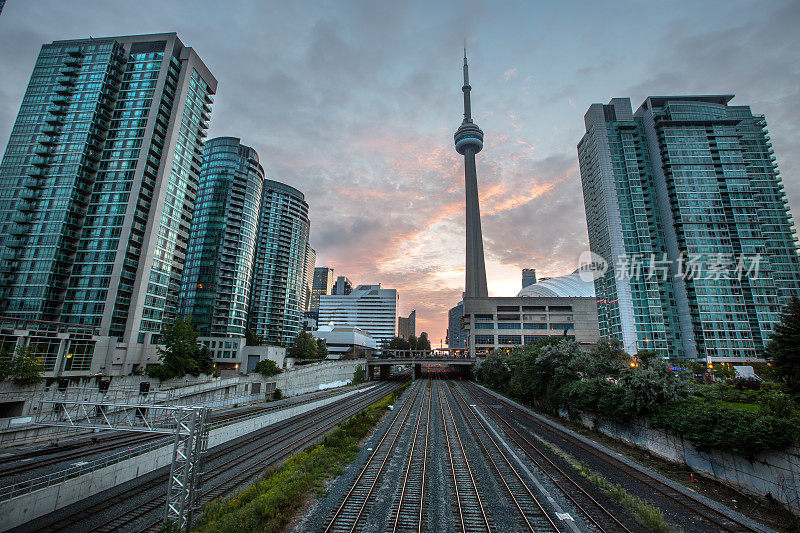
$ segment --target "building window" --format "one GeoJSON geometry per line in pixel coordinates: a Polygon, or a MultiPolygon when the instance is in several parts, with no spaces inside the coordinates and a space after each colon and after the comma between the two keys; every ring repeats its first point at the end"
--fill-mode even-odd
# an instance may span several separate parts
{"type": "Polygon", "coordinates": [[[498,329],[521,329],[521,324],[519,323],[499,323],[498,325],[498,329]]]}
{"type": "Polygon", "coordinates": [[[547,324],[543,323],[525,323],[524,325],[524,329],[545,329],[547,328],[547,324]]]}
{"type": "Polygon", "coordinates": [[[552,323],[551,325],[551,329],[562,330],[570,330],[574,329],[574,324],[572,323],[552,323]]]}
{"type": "Polygon", "coordinates": [[[520,335],[498,335],[498,344],[505,345],[510,345],[514,344],[518,345],[522,343],[520,335]]]}
{"type": "Polygon", "coordinates": [[[503,314],[505,315],[498,315],[498,320],[509,320],[513,321],[514,320],[519,321],[520,319],[520,315],[518,314],[511,315],[507,315],[503,314]]]}
{"type": "Polygon", "coordinates": [[[553,305],[549,306],[549,311],[552,312],[572,312],[572,306],[551,306],[553,305]]]}
{"type": "Polygon", "coordinates": [[[476,321],[493,321],[493,315],[489,314],[476,314],[475,316],[474,314],[475,320],[476,321]]]}
{"type": "Polygon", "coordinates": [[[525,344],[530,344],[542,339],[546,339],[550,337],[551,336],[545,335],[526,335],[524,336],[525,342],[525,344]]]}
{"type": "Polygon", "coordinates": [[[488,323],[476,323],[474,327],[476,328],[474,329],[494,329],[494,324],[495,323],[492,322],[488,323]]]}
{"type": "Polygon", "coordinates": [[[519,312],[519,306],[497,306],[497,311],[500,312],[519,312]]]}
{"type": "Polygon", "coordinates": [[[475,338],[475,343],[478,344],[482,344],[487,345],[485,344],[493,345],[494,343],[495,336],[493,335],[476,335],[475,338]]]}
{"type": "Polygon", "coordinates": [[[523,312],[542,312],[546,311],[546,306],[523,306],[522,308],[523,312]]]}

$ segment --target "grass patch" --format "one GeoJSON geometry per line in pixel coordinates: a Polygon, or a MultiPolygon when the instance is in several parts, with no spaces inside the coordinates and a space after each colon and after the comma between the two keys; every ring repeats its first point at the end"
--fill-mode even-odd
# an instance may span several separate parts
{"type": "Polygon", "coordinates": [[[359,449],[359,442],[368,434],[381,418],[387,409],[403,392],[409,385],[405,384],[373,405],[351,417],[326,435],[319,444],[290,458],[280,467],[269,473],[262,479],[235,495],[213,500],[204,506],[203,514],[194,531],[214,533],[249,531],[256,532],[280,532],[286,526],[303,503],[305,497],[312,493],[320,494],[326,480],[341,473],[346,465],[353,461],[359,449]]]}
{"type": "Polygon", "coordinates": [[[583,477],[596,486],[627,509],[632,512],[636,520],[643,526],[657,533],[671,533],[676,531],[665,519],[662,510],[644,499],[631,494],[621,486],[609,480],[600,474],[593,471],[585,462],[581,462],[552,443],[539,436],[537,438],[554,453],[562,458],[583,477]]]}
{"type": "Polygon", "coordinates": [[[758,413],[761,409],[760,405],[753,403],[745,403],[725,401],[719,401],[719,404],[725,407],[736,409],[747,412],[758,413]]]}

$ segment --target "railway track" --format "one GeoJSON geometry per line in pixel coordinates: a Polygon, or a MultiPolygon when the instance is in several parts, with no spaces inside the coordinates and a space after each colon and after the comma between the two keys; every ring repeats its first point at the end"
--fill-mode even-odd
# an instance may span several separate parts
{"type": "MultiPolygon", "coordinates": [[[[0,458],[0,480],[41,469],[47,466],[80,461],[96,457],[104,453],[115,451],[127,446],[138,446],[161,439],[172,441],[170,437],[130,432],[123,433],[104,431],[99,438],[83,440],[58,447],[41,449],[11,456],[0,458]]],[[[211,429],[225,425],[231,420],[237,421],[248,418],[334,396],[342,392],[337,390],[329,393],[317,394],[310,397],[284,403],[247,409],[239,409],[234,412],[218,412],[211,415],[209,421],[211,429]]]]}
{"type": "Polygon", "coordinates": [[[444,398],[444,394],[440,388],[438,392],[439,407],[442,420],[450,470],[452,477],[452,490],[455,495],[455,509],[458,519],[458,524],[462,533],[479,533],[492,531],[485,509],[482,497],[480,493],[471,467],[469,463],[461,435],[453,415],[450,405],[444,398]]]}
{"type": "MultiPolygon", "coordinates": [[[[209,451],[203,461],[207,466],[201,490],[201,503],[205,503],[217,497],[228,493],[299,451],[350,416],[360,411],[397,388],[401,384],[394,383],[379,386],[374,390],[336,407],[325,406],[274,425],[209,451]],[[210,467],[216,461],[222,461],[234,450],[257,442],[255,448],[220,464],[220,468],[210,467]],[[239,468],[238,473],[227,475],[239,468]]],[[[71,528],[77,532],[134,531],[158,530],[166,502],[167,472],[147,482],[132,486],[118,494],[114,494],[95,504],[75,511],[56,521],[28,531],[55,532],[71,528]],[[99,513],[108,513],[122,502],[146,497],[155,487],[161,487],[156,495],[150,495],[147,502],[129,511],[114,515],[101,522],[91,523],[90,518],[99,513]]]]}
{"type": "Polygon", "coordinates": [[[504,415],[522,421],[526,426],[543,430],[558,437],[569,444],[570,448],[577,449],[603,463],[608,467],[617,470],[622,478],[636,481],[647,489],[667,499],[721,531],[735,533],[739,533],[759,531],[743,521],[731,516],[724,514],[718,510],[671,487],[655,477],[595,448],[550,422],[537,418],[518,408],[506,400],[490,394],[474,384],[467,386],[473,397],[478,396],[489,399],[493,402],[502,405],[504,415]]]}
{"type": "Polygon", "coordinates": [[[438,382],[434,381],[434,385],[428,387],[423,397],[423,404],[419,412],[408,458],[405,469],[400,496],[390,515],[394,515],[392,531],[414,531],[418,533],[422,531],[425,492],[425,480],[428,461],[428,453],[430,430],[430,420],[433,388],[438,386],[438,382]]]}
{"type": "Polygon", "coordinates": [[[512,508],[517,510],[522,526],[528,531],[534,532],[549,531],[561,531],[558,526],[545,508],[534,494],[530,486],[509,459],[495,438],[487,428],[485,422],[472,410],[464,397],[457,391],[457,387],[449,388],[445,395],[449,404],[451,395],[457,408],[471,429],[476,440],[495,473],[497,479],[505,490],[506,495],[513,504],[512,508]]]}
{"type": "Polygon", "coordinates": [[[386,465],[397,442],[398,437],[410,413],[413,409],[423,387],[419,379],[413,386],[412,393],[406,396],[380,441],[375,447],[353,483],[324,529],[325,533],[342,532],[353,533],[365,518],[365,511],[382,476],[386,465]]]}
{"type": "Polygon", "coordinates": [[[542,451],[543,445],[527,438],[494,410],[488,407],[484,399],[470,390],[471,396],[498,425],[503,428],[506,435],[528,458],[573,504],[582,514],[584,518],[602,533],[613,532],[619,532],[630,533],[630,529],[617,518],[614,513],[590,494],[577,479],[577,474],[567,472],[550,459],[546,453],[542,451]]]}

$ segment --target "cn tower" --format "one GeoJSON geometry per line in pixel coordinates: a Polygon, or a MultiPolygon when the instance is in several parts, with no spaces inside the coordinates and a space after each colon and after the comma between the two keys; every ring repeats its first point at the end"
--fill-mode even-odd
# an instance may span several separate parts
{"type": "Polygon", "coordinates": [[[466,48],[464,54],[463,72],[464,82],[462,89],[464,98],[464,118],[461,125],[454,135],[456,151],[465,157],[466,223],[466,274],[465,297],[488,297],[487,283],[484,256],[480,215],[475,156],[483,148],[483,132],[472,120],[471,114],[470,91],[466,48]]]}

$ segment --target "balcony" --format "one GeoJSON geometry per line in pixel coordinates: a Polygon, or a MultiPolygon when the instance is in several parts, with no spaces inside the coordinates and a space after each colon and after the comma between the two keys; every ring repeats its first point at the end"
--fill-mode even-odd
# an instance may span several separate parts
{"type": "MultiPolygon", "coordinates": [[[[32,188],[27,188],[20,193],[20,198],[28,202],[34,202],[39,200],[41,196],[40,189],[32,188]]],[[[33,180],[38,183],[42,180],[33,180]]]]}
{"type": "MultiPolygon", "coordinates": [[[[24,213],[31,213],[36,209],[36,205],[35,200],[38,199],[38,195],[33,199],[29,199],[31,200],[25,199],[20,205],[18,209],[24,213]]],[[[32,192],[27,190],[23,192],[32,192]]]]}
{"type": "Polygon", "coordinates": [[[45,134],[40,134],[37,140],[40,145],[44,145],[50,147],[51,147],[58,143],[56,138],[45,134]]]}
{"type": "Polygon", "coordinates": [[[68,96],[73,94],[74,90],[73,86],[66,86],[60,85],[54,89],[54,92],[59,95],[64,96],[68,96]]]}
{"type": "Polygon", "coordinates": [[[58,136],[61,132],[61,128],[56,126],[47,126],[42,129],[41,133],[45,135],[52,136],[58,136]]]}
{"type": "Polygon", "coordinates": [[[16,236],[22,236],[27,234],[28,233],[28,229],[27,225],[24,225],[14,224],[9,231],[10,234],[16,236]]]}
{"type": "Polygon", "coordinates": [[[63,116],[58,116],[54,115],[50,114],[52,115],[47,115],[45,119],[45,122],[51,125],[51,126],[58,127],[62,126],[64,124],[64,120],[63,116]]]}
{"type": "Polygon", "coordinates": [[[16,213],[12,216],[12,220],[15,224],[26,225],[30,225],[33,221],[32,215],[19,212],[21,213],[16,213]]]}
{"type": "MultiPolygon", "coordinates": [[[[46,180],[42,179],[33,178],[29,177],[29,178],[25,180],[24,185],[27,189],[34,190],[38,191],[44,189],[46,180]]],[[[44,175],[40,176],[44,178],[44,175]]]]}
{"type": "Polygon", "coordinates": [[[74,57],[70,57],[65,60],[65,65],[69,67],[79,67],[82,63],[81,58],[74,57]]]}
{"type": "Polygon", "coordinates": [[[52,105],[47,108],[47,112],[53,115],[59,116],[63,116],[67,114],[67,107],[63,105],[52,105]]]}
{"type": "Polygon", "coordinates": [[[24,245],[24,240],[17,237],[11,237],[7,239],[6,239],[5,243],[7,247],[14,249],[18,249],[23,247],[24,245]]]}
{"type": "Polygon", "coordinates": [[[74,77],[78,76],[79,73],[77,68],[70,66],[64,66],[60,71],[63,76],[74,77]]]}
{"type": "Polygon", "coordinates": [[[85,55],[82,49],[80,48],[77,48],[70,50],[67,52],[70,57],[75,58],[83,58],[85,55]]]}
{"type": "Polygon", "coordinates": [[[36,178],[42,178],[46,177],[46,166],[40,166],[36,167],[32,166],[27,169],[27,175],[36,178]]]}
{"type": "Polygon", "coordinates": [[[76,81],[74,77],[68,76],[58,76],[60,77],[56,78],[56,82],[60,85],[66,87],[74,87],[76,83],[76,81]]]}
{"type": "Polygon", "coordinates": [[[34,149],[34,153],[44,158],[48,158],[53,155],[53,151],[51,146],[50,146],[40,144],[34,149]]]}
{"type": "MultiPolygon", "coordinates": [[[[46,168],[50,163],[49,158],[43,157],[32,157],[30,163],[33,165],[40,168],[46,168]]],[[[30,173],[29,171],[29,175],[31,175],[30,173]]]]}

